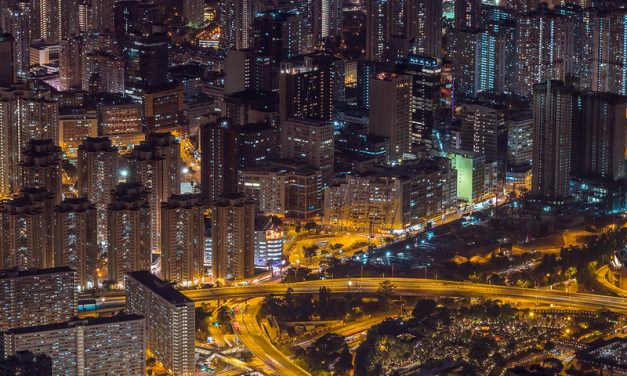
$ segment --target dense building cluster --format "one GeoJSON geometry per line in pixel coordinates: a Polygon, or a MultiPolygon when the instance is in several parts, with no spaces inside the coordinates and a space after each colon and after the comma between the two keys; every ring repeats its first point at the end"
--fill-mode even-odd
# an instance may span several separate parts
{"type": "MultiPolygon", "coordinates": [[[[627,210],[625,174],[627,111],[627,4],[621,0],[246,0],[0,0],[0,288],[1,350],[14,362],[58,371],[102,366],[103,356],[115,360],[127,375],[144,373],[145,346],[128,342],[129,335],[142,340],[153,355],[178,376],[194,373],[192,342],[180,332],[193,329],[193,308],[164,280],[179,287],[254,278],[256,268],[270,270],[285,261],[283,242],[288,231],[312,223],[327,231],[400,236],[423,229],[451,214],[462,216],[477,205],[496,205],[511,197],[524,197],[526,207],[544,214],[574,207],[597,215],[627,210]],[[105,319],[75,320],[77,293],[105,287],[127,289],[128,316],[105,319]],[[92,350],[90,341],[105,338],[121,346],[92,350]],[[50,308],[33,317],[31,305],[50,308]],[[58,337],[62,347],[45,348],[58,337]],[[160,309],[144,311],[146,304],[160,309]]],[[[108,372],[123,374],[112,364],[108,372]]]]}

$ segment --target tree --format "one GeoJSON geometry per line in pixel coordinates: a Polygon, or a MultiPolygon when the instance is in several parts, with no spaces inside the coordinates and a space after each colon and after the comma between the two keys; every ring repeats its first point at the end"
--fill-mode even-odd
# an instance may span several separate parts
{"type": "Polygon", "coordinates": [[[334,251],[341,249],[343,246],[343,244],[339,243],[335,243],[330,246],[330,248],[333,252],[334,251]]]}
{"type": "Polygon", "coordinates": [[[435,312],[437,308],[437,304],[435,300],[431,299],[420,299],[416,304],[412,311],[412,316],[418,320],[422,320],[430,316],[435,312]]]}
{"type": "Polygon", "coordinates": [[[324,371],[342,375],[347,374],[352,368],[352,357],[344,337],[334,333],[328,333],[313,342],[311,346],[306,349],[306,361],[309,368],[313,371],[324,371]]]}
{"type": "Polygon", "coordinates": [[[222,306],[218,308],[217,313],[217,317],[218,323],[226,328],[230,328],[231,317],[231,313],[229,308],[226,306],[222,306]]]}
{"type": "Polygon", "coordinates": [[[104,280],[102,284],[103,288],[107,290],[112,290],[115,285],[116,285],[115,281],[111,280],[104,280]]]}
{"type": "Polygon", "coordinates": [[[308,231],[312,231],[316,230],[318,226],[317,225],[315,222],[311,221],[309,222],[308,222],[304,225],[304,229],[308,231]]]}
{"type": "Polygon", "coordinates": [[[318,247],[315,245],[314,245],[307,247],[303,247],[303,252],[304,256],[308,258],[310,263],[312,262],[313,257],[317,255],[318,247]]]}
{"type": "Polygon", "coordinates": [[[396,288],[396,286],[388,280],[385,280],[379,284],[378,292],[379,298],[386,310],[389,309],[389,301],[391,297],[393,294],[393,292],[396,288]]]}

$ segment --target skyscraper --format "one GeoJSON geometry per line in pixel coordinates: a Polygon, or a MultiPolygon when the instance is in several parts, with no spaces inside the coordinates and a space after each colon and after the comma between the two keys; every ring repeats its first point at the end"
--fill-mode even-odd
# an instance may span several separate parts
{"type": "Polygon", "coordinates": [[[415,53],[422,55],[427,55],[435,57],[440,57],[442,48],[442,0],[409,0],[407,3],[409,8],[407,26],[408,28],[407,37],[411,38],[415,38],[415,53]]]}
{"type": "Polygon", "coordinates": [[[221,28],[220,39],[220,47],[227,49],[244,49],[252,47],[253,35],[253,20],[255,13],[254,0],[246,0],[242,1],[232,0],[225,0],[220,2],[220,24],[221,28]]]}
{"type": "Polygon", "coordinates": [[[83,39],[80,37],[73,37],[71,38],[63,39],[60,44],[59,65],[59,70],[60,86],[62,90],[78,89],[82,88],[82,80],[83,76],[82,71],[82,49],[83,39]]]}
{"type": "Polygon", "coordinates": [[[627,95],[627,72],[625,69],[625,63],[627,60],[627,9],[623,8],[611,8],[609,9],[601,9],[594,12],[591,25],[592,31],[592,62],[591,72],[592,80],[591,87],[593,91],[614,93],[622,95],[627,95]]]}
{"type": "Polygon", "coordinates": [[[368,0],[367,4],[366,23],[366,59],[370,61],[381,62],[387,61],[387,52],[388,46],[392,33],[393,11],[391,7],[392,0],[368,0]]]}
{"type": "Polygon", "coordinates": [[[95,206],[88,200],[84,198],[69,198],[62,201],[55,208],[55,230],[54,237],[55,247],[54,251],[55,265],[67,266],[77,271],[77,281],[79,289],[92,289],[98,286],[97,264],[98,260],[97,227],[96,223],[97,215],[95,206]]]}
{"type": "Polygon", "coordinates": [[[59,40],[66,39],[79,35],[80,31],[79,6],[80,0],[56,0],[60,3],[58,4],[59,32],[59,40]]]}
{"type": "Polygon", "coordinates": [[[68,16],[70,15],[61,14],[61,0],[39,0],[37,2],[39,13],[39,28],[40,38],[45,40],[47,43],[54,44],[58,43],[61,38],[61,33],[62,17],[68,16]]]}
{"type": "Polygon", "coordinates": [[[127,299],[126,303],[127,311],[144,316],[149,324],[146,328],[146,340],[145,345],[159,362],[176,375],[191,376],[195,371],[195,345],[194,341],[195,325],[195,317],[194,302],[173,288],[171,284],[158,278],[147,271],[127,273],[125,287],[127,299]]]}
{"type": "Polygon", "coordinates": [[[181,165],[179,144],[170,133],[152,134],[141,144],[134,149],[128,161],[129,171],[129,181],[142,183],[147,189],[147,198],[150,208],[150,214],[151,248],[154,253],[158,253],[160,248],[160,230],[161,226],[160,205],[172,195],[180,193],[180,183],[181,165]]]}
{"type": "Polygon", "coordinates": [[[204,211],[206,206],[200,196],[188,194],[186,195],[174,195],[161,204],[162,217],[161,240],[161,275],[163,279],[182,285],[193,282],[198,283],[205,276],[204,267],[204,211]]]}
{"type": "Polygon", "coordinates": [[[451,34],[450,41],[449,57],[452,61],[452,77],[453,93],[455,98],[474,97],[475,93],[476,72],[477,60],[477,50],[480,43],[480,39],[483,31],[474,29],[470,30],[466,29],[454,29],[451,34]]]}
{"type": "Polygon", "coordinates": [[[169,40],[167,34],[155,33],[152,34],[135,32],[128,35],[123,44],[123,53],[125,62],[125,88],[126,92],[131,94],[138,98],[144,93],[153,89],[159,88],[167,83],[168,63],[169,52],[168,50],[169,40]]]}
{"type": "Polygon", "coordinates": [[[115,54],[103,52],[91,52],[84,54],[81,58],[82,62],[82,66],[77,73],[80,74],[82,90],[88,91],[92,94],[103,93],[115,93],[124,94],[125,90],[125,67],[123,59],[115,54]]]}
{"type": "Polygon", "coordinates": [[[1,231],[0,240],[1,244],[0,249],[0,268],[16,268],[20,269],[37,268],[46,268],[54,266],[53,251],[53,210],[55,203],[55,195],[42,188],[29,188],[20,191],[20,194],[3,203],[0,212],[1,231]]]}
{"type": "Polygon", "coordinates": [[[338,0],[315,0],[313,3],[313,42],[319,45],[323,40],[337,38],[340,36],[342,29],[342,2],[338,0]]]}
{"type": "Polygon", "coordinates": [[[26,146],[22,153],[22,161],[20,166],[21,174],[20,188],[46,188],[55,195],[55,203],[61,202],[63,196],[63,192],[61,176],[61,149],[51,140],[38,140],[32,139],[26,146]]]}
{"type": "Polygon", "coordinates": [[[400,73],[411,75],[412,87],[411,120],[412,125],[411,134],[411,142],[412,146],[417,146],[421,144],[425,144],[431,147],[440,147],[437,145],[433,145],[433,131],[439,126],[440,120],[440,110],[441,90],[442,86],[441,81],[441,62],[437,59],[432,57],[421,55],[410,55],[408,59],[397,62],[396,70],[400,73]]]}
{"type": "Polygon", "coordinates": [[[192,23],[197,27],[203,26],[204,18],[204,7],[205,3],[204,0],[188,0],[182,2],[182,14],[186,20],[192,23]]]}
{"type": "Polygon", "coordinates": [[[99,32],[110,31],[114,31],[114,18],[113,7],[110,1],[106,0],[93,0],[91,3],[91,25],[94,30],[99,32]]]}
{"type": "Polygon", "coordinates": [[[97,215],[96,222],[98,245],[101,249],[106,250],[108,243],[108,213],[107,208],[111,200],[111,193],[116,186],[118,181],[118,149],[112,146],[111,141],[107,138],[93,138],[87,137],[78,148],[77,164],[78,178],[77,187],[78,193],[81,197],[85,197],[95,205],[97,215]]]}
{"type": "Polygon", "coordinates": [[[385,72],[377,75],[371,79],[370,88],[370,100],[369,133],[373,135],[388,139],[389,145],[388,164],[394,165],[402,163],[411,151],[411,113],[412,89],[411,76],[407,75],[385,72]]]}
{"type": "Polygon", "coordinates": [[[625,130],[627,126],[627,120],[625,116],[627,108],[627,97],[608,93],[585,93],[576,95],[577,105],[575,109],[572,143],[572,149],[571,174],[576,177],[607,182],[617,181],[625,177],[625,130]]]}
{"type": "Polygon", "coordinates": [[[294,160],[300,160],[305,162],[311,166],[320,169],[323,177],[323,186],[327,187],[332,184],[334,169],[334,155],[333,128],[330,123],[323,121],[296,119],[288,119],[281,124],[281,157],[285,159],[294,160]]]}
{"type": "Polygon", "coordinates": [[[14,55],[13,59],[16,69],[16,73],[19,78],[24,79],[28,77],[30,61],[29,54],[29,48],[31,40],[29,18],[27,12],[17,7],[11,7],[13,8],[3,9],[3,28],[13,37],[14,43],[14,55]]]}
{"type": "Polygon", "coordinates": [[[466,29],[473,30],[481,28],[481,23],[482,9],[481,11],[482,4],[481,0],[455,0],[454,9],[454,25],[456,29],[466,29]]]}
{"type": "Polygon", "coordinates": [[[544,2],[536,11],[520,15],[518,19],[516,39],[518,68],[517,73],[516,94],[527,96],[532,94],[533,85],[548,80],[563,80],[565,76],[566,47],[569,39],[577,37],[568,34],[568,18],[551,11],[544,2]]]}
{"type": "Polygon", "coordinates": [[[254,20],[254,48],[260,56],[265,56],[269,57],[276,63],[284,60],[288,60],[305,53],[309,51],[307,43],[304,15],[296,10],[284,11],[271,10],[257,13],[254,20]]]}
{"type": "Polygon", "coordinates": [[[76,272],[68,267],[65,266],[45,269],[32,269],[20,271],[16,270],[0,270],[0,299],[3,303],[0,307],[0,331],[5,331],[12,328],[25,327],[48,324],[70,320],[77,312],[77,305],[78,293],[76,287],[76,272]]]}
{"type": "Polygon", "coordinates": [[[11,34],[0,31],[0,87],[10,87],[13,83],[17,81],[15,61],[15,41],[11,34]]]}
{"type": "Polygon", "coordinates": [[[571,162],[571,134],[573,122],[573,90],[561,81],[551,80],[534,86],[532,107],[534,122],[533,145],[533,157],[532,194],[543,199],[561,199],[569,195],[569,178],[571,162]]]}
{"type": "Polygon", "coordinates": [[[220,196],[233,194],[237,192],[237,173],[239,165],[239,132],[233,125],[231,120],[226,118],[220,118],[214,123],[207,124],[201,127],[200,133],[201,151],[201,191],[203,196],[211,202],[220,196]]]}
{"type": "Polygon", "coordinates": [[[254,237],[255,203],[245,197],[235,195],[219,198],[214,204],[212,212],[212,257],[213,279],[227,280],[248,278],[254,276],[254,237]]]}
{"type": "Polygon", "coordinates": [[[330,77],[330,58],[325,55],[313,55],[305,57],[302,63],[283,63],[279,79],[279,92],[280,96],[279,109],[282,123],[291,118],[307,118],[330,121],[332,114],[332,107],[330,77]]]}
{"type": "Polygon", "coordinates": [[[478,154],[485,155],[485,159],[486,163],[496,163],[498,183],[503,185],[505,180],[508,144],[507,112],[506,106],[490,103],[475,102],[474,103],[463,104],[462,127],[470,130],[473,136],[473,151],[478,154]]]}
{"type": "Polygon", "coordinates": [[[108,271],[108,279],[119,283],[123,283],[125,273],[138,270],[150,270],[151,264],[151,234],[150,207],[147,200],[145,187],[140,183],[126,183],[118,185],[112,195],[111,201],[108,207],[108,271]]]}
{"type": "Polygon", "coordinates": [[[56,102],[49,99],[46,96],[21,86],[8,89],[0,88],[0,136],[0,194],[5,197],[18,192],[20,188],[20,164],[22,160],[22,150],[27,147],[28,142],[32,140],[58,140],[58,106],[56,102]]]}

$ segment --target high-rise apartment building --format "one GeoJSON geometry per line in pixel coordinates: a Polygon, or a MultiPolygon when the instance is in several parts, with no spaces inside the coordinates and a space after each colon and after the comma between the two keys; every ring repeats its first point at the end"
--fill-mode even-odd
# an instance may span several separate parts
{"type": "Polygon", "coordinates": [[[0,87],[3,87],[7,88],[13,85],[17,80],[15,61],[15,39],[8,33],[0,32],[0,87]]]}
{"type": "Polygon", "coordinates": [[[80,289],[90,289],[98,287],[98,274],[97,269],[99,253],[97,238],[97,214],[95,206],[88,200],[84,198],[69,198],[62,201],[55,207],[54,258],[54,264],[68,266],[77,272],[77,282],[80,289]]]}
{"type": "Polygon", "coordinates": [[[204,12],[205,2],[202,0],[190,0],[186,1],[183,1],[182,8],[182,14],[185,19],[193,24],[197,27],[202,26],[204,21],[204,12]]]}
{"type": "Polygon", "coordinates": [[[389,142],[388,165],[401,164],[411,150],[411,135],[412,81],[409,75],[385,72],[377,75],[370,80],[370,100],[369,133],[373,135],[386,138],[389,142]]]}
{"type": "Polygon", "coordinates": [[[253,35],[253,22],[255,15],[255,0],[249,0],[241,1],[233,0],[220,1],[220,24],[221,28],[220,39],[220,47],[227,49],[244,49],[252,47],[253,35]]]}
{"type": "Polygon", "coordinates": [[[573,117],[571,175],[581,178],[611,182],[622,180],[625,176],[625,131],[627,127],[627,120],[625,116],[627,108],[627,97],[609,93],[586,93],[577,95],[576,100],[578,104],[575,108],[576,113],[573,117]]]}
{"type": "Polygon", "coordinates": [[[226,118],[220,118],[214,123],[207,124],[201,127],[200,131],[201,153],[201,191],[203,196],[211,202],[215,201],[220,196],[233,194],[237,192],[237,173],[239,165],[239,131],[233,125],[231,120],[226,118]]]}
{"type": "Polygon", "coordinates": [[[520,169],[529,170],[532,162],[533,146],[533,117],[531,112],[526,109],[523,111],[517,111],[508,115],[507,124],[508,122],[508,153],[507,162],[508,170],[520,169]]]}
{"type": "Polygon", "coordinates": [[[330,77],[330,58],[325,55],[309,55],[304,58],[302,63],[287,63],[283,64],[279,78],[279,90],[280,96],[279,109],[282,122],[292,118],[309,118],[327,121],[331,120],[333,106],[332,108],[330,77]]]}
{"type": "Polygon", "coordinates": [[[323,41],[329,39],[339,38],[342,31],[342,9],[343,5],[341,1],[337,0],[317,0],[313,2],[313,26],[313,41],[315,44],[319,44],[323,41]]]}
{"type": "Polygon", "coordinates": [[[200,195],[186,194],[184,195],[174,195],[161,204],[162,227],[161,232],[161,277],[166,280],[181,285],[192,283],[197,283],[205,277],[204,264],[204,211],[206,207],[200,195]]]}
{"type": "Polygon", "coordinates": [[[30,269],[21,271],[5,269],[0,271],[0,327],[0,331],[5,331],[14,328],[35,326],[67,321],[77,313],[77,306],[78,292],[76,288],[76,272],[67,266],[42,269],[30,269]]]}
{"type": "Polygon", "coordinates": [[[438,147],[438,145],[433,145],[433,132],[440,124],[440,110],[441,90],[442,86],[441,81],[441,62],[437,59],[432,57],[421,55],[410,55],[408,59],[397,62],[396,70],[400,73],[411,75],[412,87],[411,118],[411,142],[412,146],[417,146],[422,144],[426,144],[432,147],[438,147]]]}
{"type": "Polygon", "coordinates": [[[93,0],[91,3],[91,25],[94,30],[99,32],[112,31],[114,30],[114,20],[113,7],[110,1],[104,0],[93,0]]]}
{"type": "Polygon", "coordinates": [[[368,0],[367,5],[366,18],[366,59],[370,61],[381,62],[387,61],[388,55],[389,42],[392,34],[391,26],[392,28],[393,10],[391,6],[392,1],[384,0],[368,0]]]}
{"type": "Polygon", "coordinates": [[[532,183],[531,194],[543,199],[561,199],[569,195],[569,181],[571,161],[571,135],[573,123],[573,108],[574,104],[573,97],[574,90],[560,81],[551,80],[534,86],[532,107],[534,123],[533,144],[532,183]]]}
{"type": "Polygon", "coordinates": [[[591,88],[593,91],[614,93],[622,95],[627,95],[627,72],[624,67],[627,56],[627,9],[616,7],[596,10],[593,14],[591,22],[592,46],[591,88]]]}
{"type": "Polygon", "coordinates": [[[13,59],[16,69],[17,77],[24,79],[28,77],[30,63],[29,48],[31,40],[30,29],[30,25],[28,13],[24,10],[18,7],[10,7],[12,8],[3,9],[3,29],[11,35],[14,41],[14,54],[13,59]]]}
{"type": "Polygon", "coordinates": [[[151,217],[150,224],[152,251],[158,253],[160,246],[160,232],[161,226],[160,205],[172,195],[180,193],[180,184],[181,164],[179,144],[170,133],[152,134],[141,144],[134,149],[128,161],[129,169],[129,181],[142,183],[147,188],[147,198],[150,208],[151,217]]]}
{"type": "Polygon", "coordinates": [[[276,63],[285,60],[289,60],[310,51],[307,44],[307,33],[305,23],[305,15],[294,9],[287,11],[272,10],[263,12],[259,12],[255,15],[254,22],[254,48],[260,56],[265,56],[270,58],[276,63]]]}
{"type": "Polygon", "coordinates": [[[58,106],[56,102],[49,99],[44,95],[35,92],[25,87],[20,86],[8,89],[0,88],[0,196],[6,197],[19,192],[21,179],[20,166],[22,159],[22,151],[31,140],[58,140],[58,106]]]}
{"type": "Polygon", "coordinates": [[[394,230],[407,229],[418,224],[427,218],[441,214],[454,207],[457,200],[456,171],[452,169],[448,160],[444,158],[433,160],[426,160],[398,168],[390,168],[346,177],[346,181],[332,187],[325,192],[324,211],[324,223],[339,229],[350,231],[356,229],[363,231],[394,230]]]}
{"type": "Polygon", "coordinates": [[[79,35],[81,30],[80,29],[79,6],[80,0],[59,0],[59,14],[58,12],[59,20],[59,40],[70,38],[79,35]]]}
{"type": "Polygon", "coordinates": [[[125,183],[117,186],[113,193],[108,208],[108,279],[119,283],[123,283],[125,273],[138,270],[151,270],[151,214],[146,189],[141,183],[125,183]]]}
{"type": "Polygon", "coordinates": [[[244,197],[235,195],[220,198],[214,203],[212,214],[212,259],[213,278],[227,280],[248,278],[254,276],[254,236],[255,202],[244,197]]]}
{"type": "Polygon", "coordinates": [[[48,268],[54,266],[53,247],[53,210],[55,203],[55,195],[43,188],[28,188],[21,191],[19,195],[3,203],[0,209],[0,243],[0,269],[9,268],[27,269],[32,268],[48,268]]]}
{"type": "Polygon", "coordinates": [[[517,70],[517,81],[515,90],[518,95],[530,96],[533,91],[533,85],[548,80],[563,80],[565,75],[566,48],[570,38],[576,37],[568,34],[568,18],[557,13],[547,7],[545,2],[537,10],[519,16],[517,24],[516,39],[518,65],[517,70]]]}
{"type": "Polygon", "coordinates": [[[52,370],[54,375],[65,374],[78,375],[82,374],[87,375],[110,374],[129,376],[145,374],[145,322],[144,317],[132,314],[128,315],[122,314],[118,316],[80,319],[43,325],[10,329],[0,334],[0,339],[2,343],[3,356],[8,357],[25,350],[38,353],[46,353],[52,360],[52,370]]]}
{"type": "Polygon", "coordinates": [[[454,25],[456,29],[478,29],[481,27],[482,5],[482,0],[455,0],[454,5],[454,25]]]}
{"type": "Polygon", "coordinates": [[[85,197],[94,204],[97,213],[96,224],[98,246],[103,250],[107,250],[108,238],[108,206],[111,201],[111,194],[118,182],[118,162],[119,158],[118,153],[118,149],[113,146],[108,138],[95,138],[87,137],[78,148],[77,159],[77,167],[78,177],[77,188],[79,196],[85,197]]]}
{"type": "Polygon", "coordinates": [[[159,33],[147,34],[136,32],[128,35],[123,44],[123,49],[125,72],[125,91],[139,99],[143,93],[161,87],[167,83],[168,66],[169,58],[169,39],[167,35],[159,33]]]}
{"type": "Polygon", "coordinates": [[[20,165],[21,175],[20,188],[46,188],[55,195],[55,203],[60,202],[63,196],[63,192],[61,176],[61,149],[51,140],[36,140],[32,139],[22,151],[22,161],[20,165]]]}
{"type": "Polygon", "coordinates": [[[482,31],[474,29],[454,29],[451,33],[450,39],[449,56],[452,62],[452,84],[454,92],[455,98],[472,97],[475,95],[475,89],[477,57],[477,49],[480,43],[482,31]]]}
{"type": "Polygon", "coordinates": [[[462,113],[462,128],[468,129],[473,136],[472,145],[472,149],[475,153],[485,155],[486,163],[492,163],[496,162],[499,182],[503,185],[505,180],[508,144],[507,107],[489,102],[464,103],[462,113]]]}
{"type": "Polygon", "coordinates": [[[266,165],[262,165],[243,169],[239,171],[239,192],[254,200],[257,206],[257,210],[267,215],[276,215],[283,216],[286,212],[286,203],[290,171],[284,168],[266,165]]]}
{"type": "Polygon", "coordinates": [[[112,144],[121,151],[128,151],[132,146],[137,145],[143,141],[145,137],[143,132],[142,123],[142,114],[143,112],[141,104],[134,103],[127,98],[116,98],[116,100],[100,102],[97,106],[98,132],[99,136],[111,139],[112,144]]]}
{"type": "Polygon", "coordinates": [[[149,324],[146,328],[146,347],[154,356],[156,360],[160,362],[175,375],[190,376],[195,372],[195,345],[194,341],[195,325],[195,315],[194,302],[173,288],[171,284],[158,278],[147,271],[139,271],[126,274],[126,307],[129,312],[143,315],[149,324]]]}
{"type": "Polygon", "coordinates": [[[333,128],[331,124],[324,121],[297,119],[288,119],[281,124],[281,158],[286,159],[303,161],[311,166],[320,169],[323,177],[323,184],[326,188],[332,184],[334,169],[334,143],[333,128]]]}
{"type": "Polygon", "coordinates": [[[77,90],[82,88],[83,68],[82,66],[83,38],[79,37],[63,39],[60,43],[59,66],[60,89],[64,90],[77,90]]]}
{"type": "Polygon", "coordinates": [[[82,79],[81,84],[82,90],[87,91],[93,94],[102,93],[114,93],[125,94],[125,77],[124,79],[125,69],[124,60],[119,56],[112,53],[100,52],[90,52],[81,56],[82,66],[80,70],[82,79]]]}
{"type": "Polygon", "coordinates": [[[415,38],[415,53],[422,55],[426,55],[439,58],[442,53],[442,0],[410,0],[407,5],[409,10],[407,17],[407,37],[411,38],[415,38]]]}

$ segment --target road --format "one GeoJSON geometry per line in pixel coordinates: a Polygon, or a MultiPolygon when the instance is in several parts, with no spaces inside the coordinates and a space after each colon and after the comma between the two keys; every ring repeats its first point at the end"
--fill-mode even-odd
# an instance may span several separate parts
{"type": "Polygon", "coordinates": [[[292,287],[294,293],[318,293],[320,287],[329,287],[332,293],[376,293],[381,282],[388,280],[396,286],[393,293],[397,295],[412,296],[430,295],[435,296],[464,296],[483,297],[492,299],[534,301],[538,303],[566,305],[600,309],[605,308],[627,313],[627,301],[621,298],[602,295],[584,294],[550,290],[542,290],[495,285],[475,284],[468,282],[445,281],[426,279],[398,278],[370,278],[360,279],[356,278],[351,280],[346,279],[321,280],[287,284],[272,284],[252,286],[231,287],[185,291],[185,295],[198,302],[219,299],[236,298],[250,298],[274,294],[283,294],[288,287],[292,287]]]}
{"type": "MultiPolygon", "coordinates": [[[[623,298],[601,295],[573,293],[551,290],[542,290],[504,286],[428,279],[398,278],[355,278],[351,279],[329,279],[287,284],[278,283],[270,284],[190,290],[182,292],[188,297],[197,302],[221,299],[244,298],[251,298],[260,297],[272,294],[284,294],[287,288],[291,287],[294,293],[318,293],[320,287],[329,287],[332,293],[377,293],[381,281],[388,280],[396,286],[393,293],[397,295],[412,296],[430,295],[435,296],[477,296],[494,299],[516,299],[529,301],[534,300],[539,303],[553,304],[562,304],[600,309],[605,308],[627,313],[627,302],[623,298]]],[[[123,306],[125,301],[123,296],[105,297],[104,305],[108,308],[123,306]]]]}
{"type": "Polygon", "coordinates": [[[261,298],[256,298],[251,300],[247,306],[243,305],[239,305],[236,310],[234,320],[232,324],[233,328],[241,342],[249,349],[249,351],[259,358],[279,375],[309,376],[309,373],[297,365],[273,345],[269,338],[264,334],[264,330],[257,321],[257,314],[260,308],[261,298]]]}
{"type": "MultiPolygon", "coordinates": [[[[627,302],[624,298],[601,295],[574,293],[551,290],[542,290],[464,282],[403,278],[366,278],[364,279],[342,279],[320,280],[288,284],[273,284],[227,287],[184,291],[185,295],[197,302],[220,299],[241,298],[254,298],[246,309],[242,304],[235,316],[234,330],[244,345],[267,365],[280,375],[309,375],[306,371],[295,364],[275,347],[264,333],[256,318],[262,296],[273,294],[283,294],[289,286],[294,293],[317,293],[322,286],[330,288],[331,293],[377,293],[380,283],[387,280],[396,286],[392,294],[404,296],[445,296],[478,297],[536,304],[554,304],[575,309],[608,309],[622,313],[627,313],[627,302]]],[[[123,297],[112,297],[116,302],[106,301],[107,306],[123,303],[123,297]]]]}

